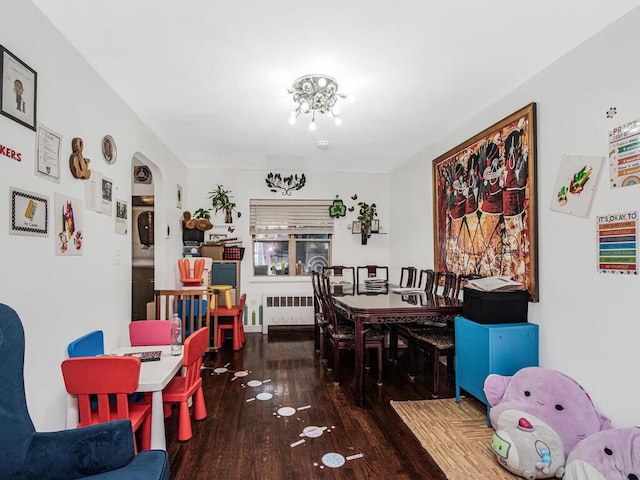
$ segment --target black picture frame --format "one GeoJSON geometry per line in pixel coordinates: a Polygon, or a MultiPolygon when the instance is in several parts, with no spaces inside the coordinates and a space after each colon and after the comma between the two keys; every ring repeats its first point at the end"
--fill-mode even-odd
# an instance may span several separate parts
{"type": "Polygon", "coordinates": [[[37,92],[37,72],[0,44],[0,113],[5,116],[36,132],[37,92]]]}

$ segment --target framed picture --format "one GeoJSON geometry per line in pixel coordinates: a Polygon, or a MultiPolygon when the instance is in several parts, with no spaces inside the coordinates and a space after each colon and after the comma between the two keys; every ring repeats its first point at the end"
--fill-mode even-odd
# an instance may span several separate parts
{"type": "Polygon", "coordinates": [[[36,127],[37,74],[36,72],[0,44],[0,75],[2,82],[0,93],[0,113],[35,131],[36,127]]]}
{"type": "Polygon", "coordinates": [[[10,200],[9,204],[11,209],[10,216],[10,233],[21,235],[37,236],[48,237],[49,198],[32,192],[21,190],[11,187],[10,190],[10,200]]]}
{"type": "Polygon", "coordinates": [[[60,170],[62,147],[62,135],[51,130],[38,122],[36,133],[37,140],[36,145],[36,151],[35,174],[42,177],[55,182],[60,183],[61,174],[60,170]]]}
{"type": "Polygon", "coordinates": [[[54,221],[54,232],[55,252],[57,256],[78,256],[83,255],[84,249],[84,240],[83,233],[84,229],[83,216],[83,207],[82,200],[64,195],[65,194],[54,193],[54,206],[55,210],[54,221]]]}
{"type": "Polygon", "coordinates": [[[353,221],[352,224],[352,234],[361,234],[362,232],[361,222],[359,221],[353,221]]]}
{"type": "Polygon", "coordinates": [[[103,158],[107,164],[111,165],[115,163],[117,158],[117,150],[115,142],[113,138],[109,135],[105,135],[102,140],[102,152],[103,158]]]}
{"type": "Polygon", "coordinates": [[[183,208],[182,207],[182,186],[178,184],[177,183],[176,194],[176,207],[179,209],[183,208]]]}
{"type": "Polygon", "coordinates": [[[437,158],[433,161],[434,251],[436,270],[448,270],[460,274],[478,274],[482,276],[506,275],[525,285],[529,293],[530,301],[538,302],[537,263],[537,228],[535,103],[531,103],[437,158]]]}

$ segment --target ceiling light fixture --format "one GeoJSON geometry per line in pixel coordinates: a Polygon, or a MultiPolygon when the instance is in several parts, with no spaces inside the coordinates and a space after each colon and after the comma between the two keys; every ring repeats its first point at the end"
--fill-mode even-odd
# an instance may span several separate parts
{"type": "Polygon", "coordinates": [[[309,74],[296,79],[293,83],[292,87],[287,92],[292,95],[293,100],[297,105],[295,109],[291,114],[289,120],[289,124],[295,124],[298,116],[302,113],[307,114],[311,114],[311,122],[309,126],[310,130],[315,130],[316,126],[315,122],[316,114],[326,114],[334,119],[336,125],[342,125],[342,120],[339,116],[339,110],[336,104],[339,97],[351,101],[355,100],[353,96],[348,96],[342,93],[338,93],[338,84],[335,79],[329,76],[318,74],[309,74]]]}

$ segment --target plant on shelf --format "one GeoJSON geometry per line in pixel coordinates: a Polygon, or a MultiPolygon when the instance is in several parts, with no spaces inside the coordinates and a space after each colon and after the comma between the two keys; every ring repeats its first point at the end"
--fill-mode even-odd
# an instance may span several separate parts
{"type": "Polygon", "coordinates": [[[218,184],[216,188],[213,191],[209,192],[209,198],[211,202],[214,213],[221,211],[225,212],[225,223],[232,223],[233,219],[233,212],[236,211],[237,217],[241,217],[241,212],[237,211],[236,203],[232,201],[233,197],[230,195],[231,191],[227,189],[222,185],[218,184]]]}
{"type": "Polygon", "coordinates": [[[377,208],[375,203],[370,204],[360,201],[362,202],[358,202],[359,212],[357,219],[360,222],[362,239],[362,244],[365,245],[367,241],[371,234],[371,227],[374,219],[377,215],[377,208]]]}

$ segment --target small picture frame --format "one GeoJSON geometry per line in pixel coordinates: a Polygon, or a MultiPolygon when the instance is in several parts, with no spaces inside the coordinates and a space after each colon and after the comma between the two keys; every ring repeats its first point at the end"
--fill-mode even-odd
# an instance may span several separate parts
{"type": "Polygon", "coordinates": [[[379,225],[379,219],[373,219],[371,223],[371,233],[379,233],[380,228],[379,225]]]}
{"type": "Polygon", "coordinates": [[[2,82],[0,90],[0,113],[30,129],[36,131],[37,73],[3,46],[0,44],[0,77],[2,82]]]}
{"type": "Polygon", "coordinates": [[[176,208],[181,209],[182,209],[182,186],[179,184],[177,184],[176,193],[176,208]]]}
{"type": "Polygon", "coordinates": [[[103,158],[107,164],[111,165],[115,163],[117,158],[117,148],[114,139],[109,135],[105,135],[102,140],[101,150],[102,152],[103,158]]]}
{"type": "Polygon", "coordinates": [[[359,221],[353,221],[352,224],[352,234],[361,234],[362,232],[361,222],[359,221]]]}
{"type": "Polygon", "coordinates": [[[60,168],[61,164],[62,144],[62,135],[38,123],[36,133],[37,140],[36,145],[36,151],[35,174],[41,177],[60,184],[61,176],[61,172],[60,168]]]}
{"type": "Polygon", "coordinates": [[[10,187],[10,234],[47,237],[49,233],[48,228],[49,206],[49,198],[39,194],[10,187]]]}

